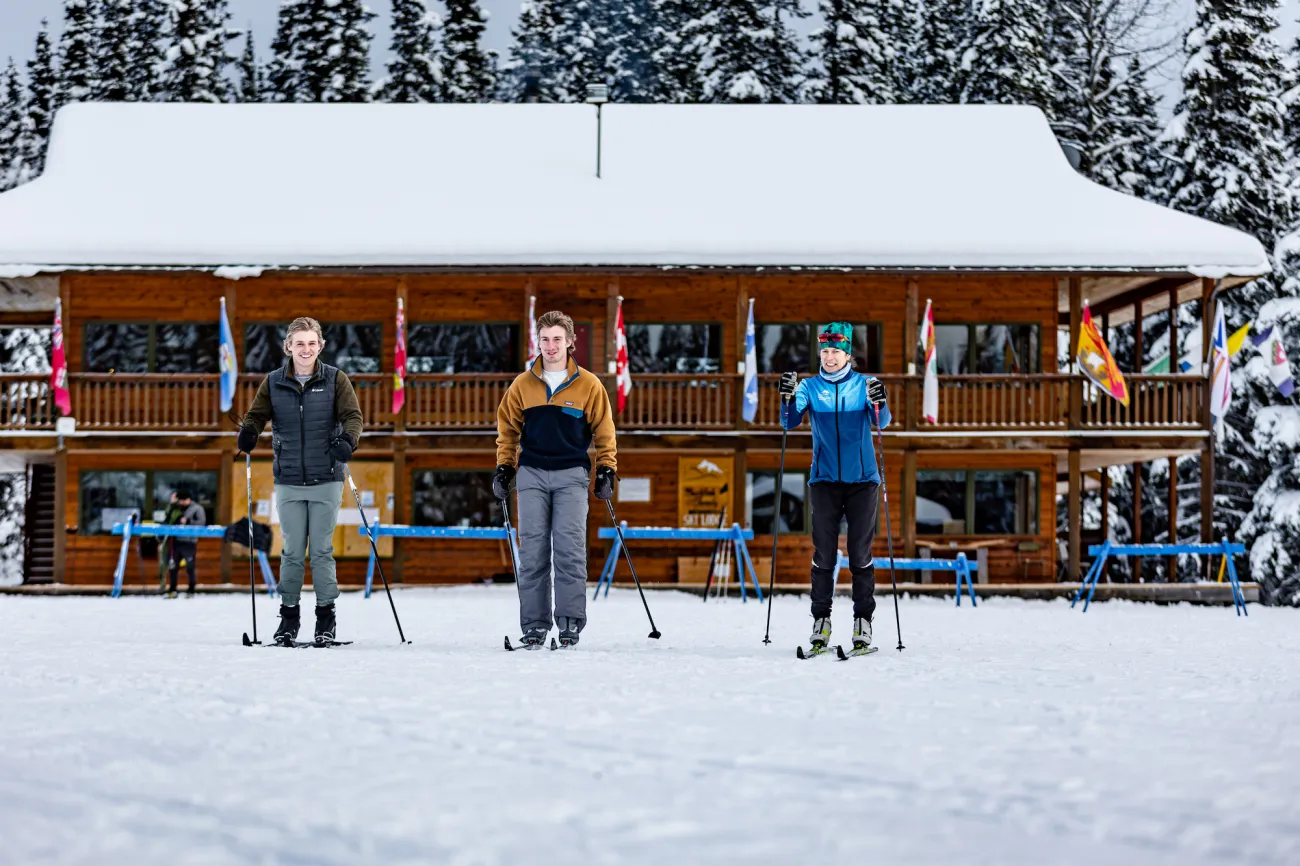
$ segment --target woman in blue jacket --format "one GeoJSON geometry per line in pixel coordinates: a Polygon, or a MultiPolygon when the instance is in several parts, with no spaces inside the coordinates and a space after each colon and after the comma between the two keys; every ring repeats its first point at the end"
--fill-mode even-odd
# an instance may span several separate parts
{"type": "Polygon", "coordinates": [[[808,414],[813,436],[813,454],[810,479],[814,552],[811,570],[811,612],[815,621],[810,643],[816,646],[828,645],[831,633],[831,614],[841,519],[847,518],[848,553],[853,584],[855,647],[870,646],[875,584],[871,550],[877,523],[879,476],[870,426],[887,427],[891,419],[884,386],[878,379],[851,370],[852,325],[833,321],[819,333],[820,369],[818,375],[800,381],[797,372],[784,373],[780,382],[783,427],[788,430],[798,427],[808,414]]]}

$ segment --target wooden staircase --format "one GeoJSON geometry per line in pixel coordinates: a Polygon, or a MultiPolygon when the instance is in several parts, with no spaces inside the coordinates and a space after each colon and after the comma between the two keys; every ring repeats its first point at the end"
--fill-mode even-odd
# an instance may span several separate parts
{"type": "Polygon", "coordinates": [[[25,516],[24,584],[49,584],[55,582],[55,558],[56,498],[55,467],[51,464],[32,464],[29,468],[25,516]]]}

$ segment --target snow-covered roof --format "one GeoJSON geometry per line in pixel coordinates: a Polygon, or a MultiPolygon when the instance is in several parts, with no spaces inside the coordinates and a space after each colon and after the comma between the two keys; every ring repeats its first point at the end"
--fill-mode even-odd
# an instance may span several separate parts
{"type": "Polygon", "coordinates": [[[57,113],[45,175],[0,197],[0,276],[20,276],[46,270],[116,266],[220,267],[518,265],[605,266],[760,266],[1181,271],[1202,276],[1253,275],[1268,270],[1263,247],[1246,234],[1104,189],[1073,172],[1038,109],[1006,106],[825,106],[605,105],[601,180],[596,177],[596,111],[588,105],[322,105],[78,104],[57,113]]]}

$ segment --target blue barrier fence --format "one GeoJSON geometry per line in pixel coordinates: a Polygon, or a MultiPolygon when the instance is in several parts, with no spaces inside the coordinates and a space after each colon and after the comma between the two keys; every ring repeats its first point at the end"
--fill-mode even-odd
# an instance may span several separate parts
{"type": "MultiPolygon", "coordinates": [[[[111,597],[120,597],[131,538],[135,536],[146,536],[164,538],[207,539],[223,539],[226,528],[222,526],[193,526],[147,523],[136,523],[133,514],[127,523],[117,523],[112,527],[111,534],[123,536],[123,540],[114,574],[114,583],[111,597]]],[[[258,549],[256,555],[268,595],[274,595],[278,589],[265,552],[258,549]]]]}
{"type": "MultiPolygon", "coordinates": [[[[961,606],[962,586],[964,581],[973,608],[978,605],[973,588],[970,564],[964,553],[958,553],[957,558],[952,560],[930,559],[908,559],[894,558],[893,567],[898,570],[911,571],[954,571],[956,576],[956,605],[961,606]]],[[[879,583],[879,573],[891,567],[889,557],[875,557],[872,564],[877,571],[877,583],[879,583]]],[[[837,562],[835,579],[838,584],[839,572],[843,569],[849,567],[849,558],[841,553],[837,562]]]]}
{"type": "MultiPolygon", "coordinates": [[[[369,535],[374,541],[381,537],[406,538],[481,540],[507,540],[514,550],[515,561],[518,562],[518,549],[517,534],[513,526],[489,527],[412,526],[391,524],[371,524],[369,535]]],[[[376,563],[375,555],[376,549],[372,546],[367,569],[364,597],[370,598],[376,563]]],[[[358,533],[363,536],[367,535],[366,526],[358,526],[358,533]]]]}
{"type": "MultiPolygon", "coordinates": [[[[670,528],[644,528],[630,527],[623,521],[619,523],[625,540],[711,541],[729,540],[735,543],[741,599],[747,602],[746,577],[751,580],[757,600],[762,603],[763,595],[745,542],[753,538],[752,530],[742,529],[736,522],[729,528],[710,529],[670,528]]],[[[603,584],[607,596],[619,563],[622,544],[617,531],[612,527],[602,527],[598,533],[598,538],[614,540],[593,594],[593,600],[597,597],[603,584]]]]}
{"type": "Polygon", "coordinates": [[[1087,611],[1108,556],[1169,556],[1186,554],[1199,555],[1223,555],[1232,591],[1235,610],[1238,616],[1248,615],[1244,595],[1241,589],[1233,559],[1234,554],[1245,553],[1245,545],[1238,543],[1223,542],[1215,543],[1160,544],[1134,544],[1120,545],[1107,541],[1100,545],[1093,545],[1088,548],[1088,553],[1095,558],[1071,603],[1072,609],[1087,589],[1083,612],[1087,611]]]}

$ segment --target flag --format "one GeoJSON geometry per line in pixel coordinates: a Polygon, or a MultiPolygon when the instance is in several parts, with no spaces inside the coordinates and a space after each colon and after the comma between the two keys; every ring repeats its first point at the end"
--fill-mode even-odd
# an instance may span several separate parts
{"type": "Polygon", "coordinates": [[[1228,352],[1228,340],[1222,304],[1217,304],[1212,333],[1212,339],[1208,362],[1211,373],[1210,404],[1210,411],[1221,433],[1225,416],[1231,401],[1231,393],[1230,360],[1228,352]]]}
{"type": "Polygon", "coordinates": [[[397,301],[396,324],[396,336],[394,360],[393,411],[394,415],[398,414],[404,405],[404,379],[407,368],[407,358],[405,336],[404,303],[400,296],[397,301]]]}
{"type": "Polygon", "coordinates": [[[1290,397],[1294,389],[1294,385],[1290,366],[1277,325],[1272,325],[1264,332],[1253,339],[1254,346],[1264,359],[1271,380],[1279,390],[1283,397],[1290,397]]]}
{"type": "Polygon", "coordinates": [[[1129,406],[1129,393],[1126,382],[1107,346],[1091,315],[1090,309],[1085,302],[1076,354],[1076,361],[1081,372],[1102,390],[1125,406],[1129,406]]]}
{"type": "Polygon", "coordinates": [[[743,418],[748,423],[752,423],[756,415],[758,404],[758,394],[756,345],[754,317],[754,301],[752,297],[749,301],[749,311],[746,332],[746,341],[743,418]]]}
{"type": "Polygon", "coordinates": [[[618,412],[623,413],[632,385],[629,367],[627,343],[622,306],[623,299],[620,295],[618,299],[618,304],[615,333],[616,341],[616,377],[618,412]]]}
{"type": "Polygon", "coordinates": [[[528,314],[529,322],[529,329],[527,355],[525,370],[530,369],[540,353],[539,344],[539,338],[535,313],[535,296],[529,296],[529,310],[528,314]]]}
{"type": "Polygon", "coordinates": [[[1251,327],[1251,323],[1247,323],[1230,335],[1227,342],[1228,352],[1230,358],[1235,357],[1243,347],[1245,343],[1251,327]]]}
{"type": "Polygon", "coordinates": [[[229,412],[233,405],[238,373],[238,369],[232,334],[228,318],[225,298],[221,297],[220,305],[219,338],[219,367],[220,377],[219,388],[220,408],[222,412],[229,412]]]}
{"type": "Polygon", "coordinates": [[[927,304],[921,324],[919,338],[919,345],[924,357],[923,416],[929,423],[937,423],[938,406],[937,351],[931,299],[927,299],[927,304]]]}
{"type": "Polygon", "coordinates": [[[61,301],[56,301],[56,308],[52,334],[51,385],[56,405],[64,416],[70,416],[72,412],[70,395],[67,378],[67,367],[63,342],[61,315],[61,301]]]}

